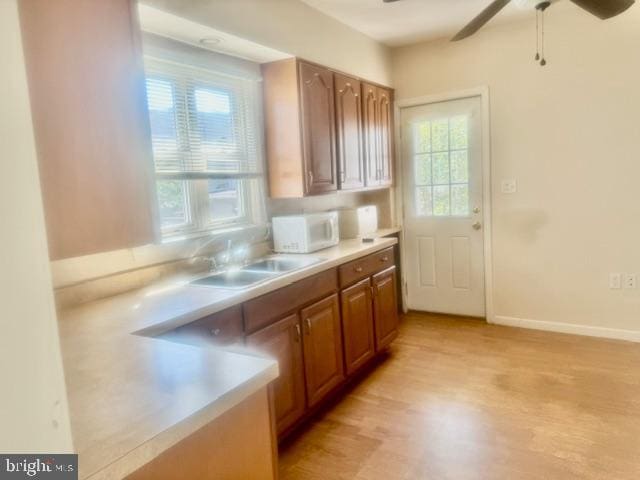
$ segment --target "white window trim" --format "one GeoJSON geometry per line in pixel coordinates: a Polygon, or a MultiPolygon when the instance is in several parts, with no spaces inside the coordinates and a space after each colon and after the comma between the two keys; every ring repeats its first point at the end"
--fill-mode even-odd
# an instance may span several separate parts
{"type": "MultiPolygon", "coordinates": [[[[260,173],[244,175],[208,174],[203,176],[200,182],[178,174],[174,176],[156,172],[154,166],[154,189],[157,181],[165,178],[184,181],[187,191],[186,199],[187,203],[188,223],[173,227],[158,227],[162,243],[166,243],[241,231],[262,228],[267,224],[266,215],[266,187],[264,149],[262,103],[262,91],[259,78],[249,74],[230,74],[222,67],[219,72],[213,64],[204,65],[200,62],[194,62],[194,57],[183,52],[154,50],[149,57],[173,63],[182,63],[201,69],[206,69],[215,74],[252,82],[252,92],[248,99],[256,102],[250,110],[253,114],[253,118],[247,118],[247,123],[255,126],[253,134],[256,138],[256,161],[260,173]],[[227,178],[238,180],[241,190],[241,200],[243,208],[243,216],[209,222],[207,213],[209,206],[206,179],[225,179],[227,178]]],[[[158,211],[158,223],[160,223],[160,215],[158,211]]]]}

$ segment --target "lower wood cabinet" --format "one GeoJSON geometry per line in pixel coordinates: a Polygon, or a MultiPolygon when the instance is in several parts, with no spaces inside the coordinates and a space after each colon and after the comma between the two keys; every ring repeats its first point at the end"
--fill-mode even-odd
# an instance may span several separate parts
{"type": "Polygon", "coordinates": [[[355,373],[389,345],[398,334],[397,288],[395,261],[393,249],[387,248],[309,277],[282,288],[174,330],[166,334],[168,339],[188,343],[223,346],[241,343],[243,337],[247,347],[276,359],[279,364],[280,375],[269,387],[272,399],[277,433],[280,438],[290,432],[300,420],[319,406],[326,397],[346,382],[347,377],[355,373]]]}
{"type": "Polygon", "coordinates": [[[304,331],[303,340],[308,406],[314,406],[345,379],[344,371],[342,337],[339,305],[337,293],[302,310],[301,315],[304,331]]]}
{"type": "Polygon", "coordinates": [[[371,279],[367,278],[341,292],[342,316],[342,324],[346,372],[349,376],[371,359],[376,354],[374,335],[374,326],[372,304],[372,294],[371,279]]]}
{"type": "Polygon", "coordinates": [[[277,430],[278,434],[283,432],[304,414],[306,408],[305,395],[305,384],[301,330],[298,314],[293,314],[247,337],[246,344],[274,357],[279,362],[280,375],[270,386],[273,396],[277,430]]]}
{"type": "Polygon", "coordinates": [[[397,305],[396,267],[394,266],[383,271],[373,276],[373,305],[375,329],[376,351],[380,351],[386,347],[397,337],[399,320],[398,316],[397,305]]]}

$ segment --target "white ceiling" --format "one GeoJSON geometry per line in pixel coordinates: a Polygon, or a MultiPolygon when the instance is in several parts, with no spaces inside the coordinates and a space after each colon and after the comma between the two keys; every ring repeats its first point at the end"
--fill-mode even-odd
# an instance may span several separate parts
{"type": "MultiPolygon", "coordinates": [[[[490,4],[492,0],[402,0],[392,3],[385,3],[381,0],[302,0],[303,2],[378,41],[390,46],[399,46],[439,38],[453,36],[486,7],[490,4]]],[[[536,0],[515,0],[489,23],[494,24],[536,15],[533,6],[536,0]]]]}

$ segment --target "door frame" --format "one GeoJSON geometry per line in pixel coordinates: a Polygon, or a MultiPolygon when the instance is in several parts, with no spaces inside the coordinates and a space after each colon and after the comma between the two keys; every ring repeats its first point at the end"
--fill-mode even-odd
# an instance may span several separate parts
{"type": "Polygon", "coordinates": [[[493,284],[492,227],[492,180],[490,104],[490,93],[488,85],[469,89],[430,95],[394,101],[395,129],[395,157],[400,160],[396,163],[395,213],[399,225],[402,229],[400,235],[400,260],[402,267],[402,297],[403,311],[407,312],[407,289],[406,274],[407,264],[405,244],[403,185],[403,177],[405,161],[402,154],[401,119],[401,109],[406,108],[420,106],[475,97],[480,97],[482,108],[482,173],[484,221],[483,236],[485,295],[485,316],[487,322],[494,324],[493,284]]]}

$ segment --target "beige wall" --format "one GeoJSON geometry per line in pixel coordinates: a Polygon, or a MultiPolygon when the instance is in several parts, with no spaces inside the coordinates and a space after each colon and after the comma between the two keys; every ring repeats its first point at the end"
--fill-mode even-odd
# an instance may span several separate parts
{"type": "Polygon", "coordinates": [[[145,0],[141,2],[188,19],[287,53],[313,61],[384,84],[390,84],[391,76],[389,49],[368,37],[325,15],[298,0],[145,0]]]}
{"type": "Polygon", "coordinates": [[[2,172],[0,178],[0,326],[0,377],[2,384],[0,399],[0,452],[64,453],[72,451],[72,446],[67,404],[48,260],[44,222],[26,80],[16,4],[16,0],[2,0],[0,4],[0,54],[2,69],[0,84],[0,145],[2,149],[2,172]]]}
{"type": "Polygon", "coordinates": [[[491,94],[493,235],[495,312],[501,321],[511,321],[506,317],[571,324],[540,326],[563,330],[640,338],[638,334],[571,327],[577,325],[640,331],[640,290],[609,290],[608,279],[609,272],[640,273],[640,202],[638,195],[640,167],[640,5],[621,16],[603,23],[568,3],[552,7],[547,18],[547,68],[535,65],[535,25],[533,19],[483,30],[473,38],[455,44],[443,41],[399,48],[392,52],[393,78],[398,100],[488,85],[491,94]],[[500,179],[517,178],[518,192],[512,195],[500,194],[500,179]]]}

